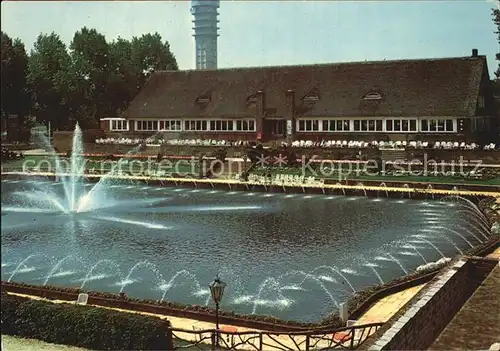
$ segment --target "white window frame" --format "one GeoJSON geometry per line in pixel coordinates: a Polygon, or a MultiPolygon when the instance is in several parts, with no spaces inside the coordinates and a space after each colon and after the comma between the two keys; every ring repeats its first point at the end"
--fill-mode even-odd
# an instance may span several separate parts
{"type": "Polygon", "coordinates": [[[421,133],[437,133],[442,134],[453,133],[457,133],[458,129],[457,120],[456,118],[424,118],[420,119],[418,127],[421,133]],[[447,127],[447,121],[452,121],[452,128],[450,131],[447,127]],[[439,127],[442,124],[444,128],[441,131],[439,127]],[[425,121],[428,127],[424,129],[424,125],[425,121]],[[430,128],[432,124],[435,128],[430,128]]]}
{"type": "Polygon", "coordinates": [[[109,130],[112,131],[129,131],[129,121],[125,119],[109,119],[109,130]],[[113,126],[114,123],[116,123],[116,127],[113,126]]]}
{"type": "Polygon", "coordinates": [[[309,118],[307,119],[297,119],[296,122],[296,128],[297,132],[314,133],[322,132],[323,119],[313,119],[309,118]],[[304,123],[304,127],[302,129],[301,125],[301,121],[302,122],[304,123]],[[317,124],[317,128],[315,130],[314,125],[317,124]]]}
{"type": "Polygon", "coordinates": [[[241,120],[234,120],[233,125],[233,131],[238,132],[255,132],[256,128],[256,121],[253,119],[243,119],[241,120]],[[240,127],[240,129],[238,129],[238,124],[240,127]]]}
{"type": "Polygon", "coordinates": [[[167,132],[178,132],[183,131],[183,121],[180,119],[163,119],[158,121],[158,131],[167,132]],[[162,123],[163,123],[163,128],[160,128],[162,123]]]}
{"type": "Polygon", "coordinates": [[[136,120],[135,123],[135,130],[138,131],[158,131],[159,124],[159,120],[136,120]],[[147,127],[143,129],[142,126],[145,122],[146,126],[147,127]],[[156,123],[156,128],[154,128],[154,124],[156,123]],[[150,128],[149,123],[151,123],[151,127],[150,128]],[[139,126],[140,124],[141,126],[141,128],[139,128],[139,126]]]}

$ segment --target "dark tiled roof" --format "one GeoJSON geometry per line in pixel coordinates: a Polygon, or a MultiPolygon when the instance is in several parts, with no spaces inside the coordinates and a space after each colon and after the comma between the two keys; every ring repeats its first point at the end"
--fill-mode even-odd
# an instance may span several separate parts
{"type": "Polygon", "coordinates": [[[125,117],[179,117],[188,116],[239,117],[255,115],[255,108],[248,102],[248,98],[260,89],[265,93],[265,107],[276,116],[286,116],[286,90],[295,90],[295,103],[299,115],[336,117],[349,116],[473,116],[475,112],[480,83],[486,64],[485,56],[473,57],[327,64],[313,65],[246,68],[199,71],[161,71],[154,73],[125,113],[125,117]],[[361,98],[372,91],[383,96],[381,101],[366,101],[361,98]],[[311,92],[319,94],[320,100],[313,103],[300,100],[311,92]],[[210,96],[209,104],[196,103],[196,98],[210,96]]]}

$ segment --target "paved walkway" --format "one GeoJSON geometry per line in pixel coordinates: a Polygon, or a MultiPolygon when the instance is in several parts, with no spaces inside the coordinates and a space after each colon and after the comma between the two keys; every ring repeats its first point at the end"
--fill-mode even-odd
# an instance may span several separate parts
{"type": "Polygon", "coordinates": [[[385,297],[378,301],[371,307],[357,320],[356,325],[375,323],[379,322],[384,323],[386,322],[394,315],[424,287],[427,284],[422,284],[385,297]]]}
{"type": "Polygon", "coordinates": [[[500,260],[500,247],[498,248],[492,253],[487,256],[488,258],[492,258],[500,260]]]}

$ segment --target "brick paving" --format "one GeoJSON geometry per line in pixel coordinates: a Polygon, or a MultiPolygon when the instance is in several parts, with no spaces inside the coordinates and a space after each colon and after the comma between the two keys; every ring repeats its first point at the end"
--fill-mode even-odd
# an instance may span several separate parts
{"type": "Polygon", "coordinates": [[[357,320],[356,325],[382,322],[383,323],[387,322],[395,314],[419,292],[427,284],[422,284],[385,297],[378,301],[371,307],[357,320]]]}

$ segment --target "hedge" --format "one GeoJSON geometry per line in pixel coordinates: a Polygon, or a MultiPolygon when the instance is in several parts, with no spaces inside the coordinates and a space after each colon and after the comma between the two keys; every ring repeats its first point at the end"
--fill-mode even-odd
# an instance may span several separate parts
{"type": "Polygon", "coordinates": [[[38,300],[33,300],[1,292],[1,328],[3,334],[36,339],[51,343],[70,345],[86,348],[100,350],[161,350],[172,349],[172,337],[168,327],[170,326],[169,322],[161,319],[137,314],[119,312],[102,308],[65,303],[61,304],[38,300]]]}

